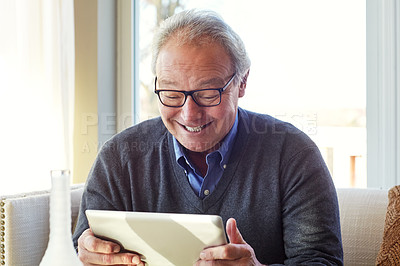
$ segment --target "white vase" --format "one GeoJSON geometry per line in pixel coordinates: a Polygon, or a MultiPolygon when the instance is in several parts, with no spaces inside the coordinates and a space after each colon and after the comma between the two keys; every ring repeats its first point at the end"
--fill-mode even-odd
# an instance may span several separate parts
{"type": "Polygon", "coordinates": [[[50,230],[48,246],[40,263],[40,266],[56,266],[68,266],[83,265],[78,258],[73,245],[71,229],[71,206],[70,183],[70,174],[69,170],[59,170],[55,171],[51,171],[51,179],[52,185],[49,204],[50,206],[50,230]]]}

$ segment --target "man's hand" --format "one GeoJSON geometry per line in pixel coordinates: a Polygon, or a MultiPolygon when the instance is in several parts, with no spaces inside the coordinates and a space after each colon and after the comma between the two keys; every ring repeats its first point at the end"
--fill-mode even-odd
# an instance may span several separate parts
{"type": "Polygon", "coordinates": [[[226,225],[226,230],[230,243],[225,245],[214,247],[207,248],[202,251],[200,255],[200,259],[196,262],[195,266],[208,265],[236,265],[234,266],[243,265],[262,265],[256,258],[253,248],[245,242],[238,229],[236,225],[235,219],[229,218],[226,225]]]}
{"type": "Polygon", "coordinates": [[[131,253],[119,253],[120,249],[119,245],[113,242],[105,241],[95,237],[91,229],[86,229],[78,239],[78,256],[85,266],[88,265],[137,265],[144,266],[145,264],[140,259],[139,255],[131,253]]]}

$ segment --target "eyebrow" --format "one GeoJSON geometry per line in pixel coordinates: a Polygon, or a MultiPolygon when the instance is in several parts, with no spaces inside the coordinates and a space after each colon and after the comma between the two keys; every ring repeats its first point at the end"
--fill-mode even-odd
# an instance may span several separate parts
{"type": "Polygon", "coordinates": [[[225,85],[224,84],[224,80],[222,78],[216,77],[217,78],[213,78],[200,82],[198,85],[198,87],[207,87],[211,86],[212,87],[216,86],[216,87],[225,85]],[[222,84],[220,85],[214,85],[216,84],[222,84]]]}
{"type": "Polygon", "coordinates": [[[162,86],[172,86],[176,87],[177,85],[177,83],[171,80],[165,79],[161,79],[157,78],[157,80],[161,87],[162,86]]]}
{"type": "MultiPolygon", "coordinates": [[[[219,77],[215,77],[207,80],[202,81],[197,84],[196,87],[219,87],[223,86],[225,81],[221,78],[219,77]],[[215,85],[217,84],[222,84],[220,85],[215,85]]],[[[160,86],[169,86],[176,87],[178,86],[177,82],[171,80],[165,79],[158,79],[157,81],[159,82],[160,86]]]]}

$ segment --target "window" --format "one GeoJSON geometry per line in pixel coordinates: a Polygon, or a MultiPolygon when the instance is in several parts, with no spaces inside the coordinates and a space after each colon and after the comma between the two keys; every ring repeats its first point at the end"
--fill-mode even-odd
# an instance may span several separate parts
{"type": "Polygon", "coordinates": [[[8,194],[50,188],[50,170],[71,168],[74,83],[74,40],[73,1],[56,1],[51,5],[42,5],[37,1],[0,1],[0,34],[2,38],[0,45],[0,112],[2,116],[1,123],[0,138],[3,142],[0,151],[1,171],[0,194],[8,194]]]}
{"type": "Polygon", "coordinates": [[[149,49],[154,28],[160,22],[160,18],[170,15],[162,10],[178,12],[183,9],[196,8],[212,9],[221,14],[226,21],[242,38],[248,50],[252,64],[246,94],[239,102],[240,107],[254,111],[267,114],[292,123],[310,136],[318,145],[332,174],[336,187],[367,187],[366,168],[366,6],[365,1],[327,0],[244,1],[236,0],[202,1],[188,1],[169,1],[170,6],[158,7],[146,1],[141,1],[140,26],[140,35],[141,59],[140,63],[141,97],[141,120],[158,115],[156,100],[152,87],[153,79],[150,69],[151,54],[149,49]]]}
{"type": "MultiPolygon", "coordinates": [[[[125,0],[117,1],[118,11],[113,13],[117,18],[117,49],[109,52],[117,56],[117,88],[108,88],[114,91],[117,103],[115,113],[101,113],[102,104],[97,102],[97,34],[97,19],[104,19],[98,12],[97,0],[85,1],[75,1],[75,26],[76,78],[75,103],[81,107],[75,110],[75,122],[74,151],[81,154],[74,157],[75,177],[82,183],[85,179],[102,141],[99,135],[99,119],[113,117],[107,125],[112,124],[119,131],[135,122],[158,116],[157,99],[153,91],[153,76],[150,70],[150,49],[154,28],[163,19],[186,8],[198,7],[216,10],[240,34],[247,46],[252,62],[247,94],[239,103],[244,108],[269,114],[292,123],[307,133],[317,142],[338,186],[367,186],[388,188],[400,182],[400,104],[399,83],[400,53],[399,49],[400,37],[400,5],[395,1],[365,0],[346,1],[322,0],[267,0],[263,1],[215,0],[194,1],[190,0],[171,1],[125,0]],[[130,91],[131,83],[140,83],[140,99],[136,97],[139,90],[130,91]],[[129,50],[130,30],[133,21],[132,56],[129,50]],[[140,48],[136,29],[140,13],[140,48]],[[265,92],[262,103],[255,96],[260,90],[265,92]],[[366,148],[368,148],[368,181],[366,177],[366,148]],[[134,58],[133,70],[129,68],[130,55],[134,58]],[[368,147],[366,143],[366,123],[368,128],[368,147]],[[349,141],[350,145],[340,145],[343,140],[349,141]],[[140,67],[140,81],[135,77],[140,67]],[[140,49],[140,58],[134,53],[140,49]],[[156,7],[156,2],[164,7],[156,7]]],[[[57,159],[53,156],[55,145],[49,144],[61,135],[49,133],[54,129],[60,130],[64,125],[51,123],[53,101],[50,94],[49,83],[43,77],[44,64],[39,56],[50,50],[39,48],[41,44],[51,45],[47,38],[50,31],[39,31],[39,25],[46,27],[55,23],[41,23],[49,19],[48,14],[57,14],[35,3],[21,5],[20,1],[7,0],[0,3],[0,34],[7,37],[0,44],[0,110],[3,115],[0,136],[4,143],[0,152],[3,177],[7,176],[7,186],[0,185],[0,194],[40,189],[49,187],[49,166],[45,162],[57,159]],[[33,51],[30,56],[18,54],[17,50],[27,45],[33,51]],[[25,12],[16,20],[16,11],[20,8],[25,12]],[[11,180],[15,180],[15,190],[10,188],[11,180]],[[25,26],[33,29],[27,31],[21,29],[25,26]],[[40,14],[40,7],[47,10],[40,14]]]]}

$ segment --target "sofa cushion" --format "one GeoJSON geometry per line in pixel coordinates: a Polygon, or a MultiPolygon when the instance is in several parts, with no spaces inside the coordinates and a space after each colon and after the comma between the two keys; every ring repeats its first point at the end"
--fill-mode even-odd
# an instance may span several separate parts
{"type": "Polygon", "coordinates": [[[376,262],[377,265],[400,265],[400,186],[396,186],[389,190],[388,196],[389,200],[387,210],[382,243],[376,262]]]}

